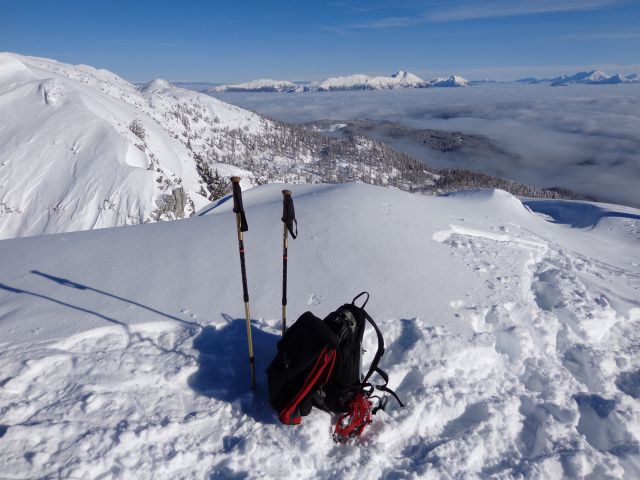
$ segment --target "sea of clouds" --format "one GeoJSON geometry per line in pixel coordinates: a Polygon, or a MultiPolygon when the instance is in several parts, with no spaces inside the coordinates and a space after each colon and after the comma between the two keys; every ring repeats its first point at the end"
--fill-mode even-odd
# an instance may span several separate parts
{"type": "Polygon", "coordinates": [[[575,85],[564,87],[551,87],[547,85],[484,84],[463,88],[448,89],[444,88],[310,93],[298,94],[246,93],[215,94],[218,98],[279,120],[290,122],[305,122],[322,119],[365,119],[393,121],[417,128],[428,128],[486,135],[508,155],[466,154],[443,154],[411,145],[403,141],[396,146],[439,168],[448,167],[466,168],[541,186],[559,186],[595,196],[603,201],[640,207],[640,85],[575,85]]]}

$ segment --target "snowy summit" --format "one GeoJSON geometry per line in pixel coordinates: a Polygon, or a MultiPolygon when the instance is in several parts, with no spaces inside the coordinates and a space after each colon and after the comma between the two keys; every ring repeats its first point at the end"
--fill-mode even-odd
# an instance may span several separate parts
{"type": "Polygon", "coordinates": [[[448,78],[440,78],[434,79],[429,81],[429,85],[435,87],[466,87],[470,85],[469,81],[458,75],[453,75],[448,78]]]}
{"type": "MultiPolygon", "coordinates": [[[[204,210],[209,213],[182,221],[1,241],[0,321],[3,333],[0,355],[0,460],[3,478],[273,478],[296,479],[364,478],[639,478],[640,430],[640,248],[640,210],[585,202],[545,200],[523,202],[503,191],[483,190],[443,197],[413,195],[393,189],[354,184],[333,185],[266,185],[244,192],[249,229],[245,236],[258,390],[250,392],[241,283],[232,201],[222,201],[204,210]],[[289,245],[289,315],[292,321],[309,309],[321,318],[365,289],[372,295],[367,308],[385,335],[386,353],[380,366],[390,374],[391,386],[406,403],[403,409],[392,403],[376,416],[362,438],[337,446],[330,437],[336,418],[316,409],[297,427],[281,425],[268,402],[265,370],[273,358],[280,335],[280,264],[282,233],[281,188],[292,189],[301,235],[289,245]]],[[[366,365],[375,349],[377,335],[368,327],[364,339],[366,365]]]]}
{"type": "Polygon", "coordinates": [[[339,77],[331,77],[319,82],[309,84],[305,87],[305,91],[323,91],[346,90],[373,90],[403,88],[419,88],[423,86],[425,82],[416,75],[400,70],[390,76],[370,76],[361,74],[339,77]]]}

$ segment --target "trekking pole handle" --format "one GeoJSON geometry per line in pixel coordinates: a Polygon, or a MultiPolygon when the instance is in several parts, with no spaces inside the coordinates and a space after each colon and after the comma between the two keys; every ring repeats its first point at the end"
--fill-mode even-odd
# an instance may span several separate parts
{"type": "Polygon", "coordinates": [[[232,184],[233,198],[233,212],[238,214],[240,222],[239,228],[242,233],[248,230],[248,226],[242,200],[242,190],[240,184],[241,177],[236,176],[232,176],[230,180],[232,184]]]}
{"type": "Polygon", "coordinates": [[[240,184],[241,178],[237,176],[229,177],[232,184],[233,198],[234,206],[233,210],[235,213],[239,213],[241,206],[241,202],[240,197],[241,191],[240,184]]]}

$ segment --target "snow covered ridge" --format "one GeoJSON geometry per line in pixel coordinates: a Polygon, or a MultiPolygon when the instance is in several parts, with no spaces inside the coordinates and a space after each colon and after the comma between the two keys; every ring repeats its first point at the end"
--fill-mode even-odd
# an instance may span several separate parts
{"type": "Polygon", "coordinates": [[[208,203],[209,192],[183,134],[186,129],[201,128],[205,119],[214,122],[220,131],[243,128],[246,132],[258,132],[264,127],[262,118],[204,95],[176,88],[163,81],[154,81],[141,90],[111,72],[82,65],[73,66],[46,59],[0,53],[0,110],[3,116],[0,140],[0,238],[132,224],[186,217],[208,203]],[[197,110],[201,124],[185,123],[184,116],[197,110]]]}
{"type": "Polygon", "coordinates": [[[452,87],[467,87],[471,83],[456,74],[448,78],[438,78],[426,81],[411,73],[400,70],[389,76],[372,76],[361,74],[328,78],[319,82],[312,82],[304,85],[286,81],[268,80],[262,79],[240,84],[219,86],[211,89],[209,93],[222,92],[309,92],[355,90],[379,90],[405,88],[452,87]]]}
{"type": "MultiPolygon", "coordinates": [[[[281,251],[281,185],[266,185],[244,192],[249,228],[245,238],[258,385],[256,395],[250,393],[240,273],[232,201],[221,202],[206,215],[175,222],[1,241],[2,275],[0,282],[0,464],[5,478],[133,478],[137,479],[214,478],[268,478],[301,479],[365,478],[638,479],[640,470],[640,210],[577,201],[521,201],[502,191],[482,190],[442,197],[412,195],[393,189],[354,184],[292,186],[301,235],[289,245],[289,320],[309,310],[322,317],[365,288],[372,294],[367,309],[385,334],[386,352],[381,364],[407,407],[401,408],[390,402],[387,412],[377,414],[362,440],[335,446],[330,437],[335,418],[315,409],[298,428],[281,425],[268,404],[265,371],[275,353],[280,325],[279,255],[281,251]]],[[[363,345],[370,355],[375,351],[376,335],[368,326],[363,345]]]]}
{"type": "Polygon", "coordinates": [[[564,75],[552,78],[538,79],[534,77],[529,77],[518,80],[516,82],[529,84],[548,83],[552,86],[559,86],[571,84],[583,84],[600,85],[613,84],[636,83],[640,83],[640,75],[636,73],[625,74],[617,74],[610,76],[601,70],[594,70],[592,71],[579,72],[573,75],[564,75]]]}
{"type": "Polygon", "coordinates": [[[210,89],[210,92],[290,92],[301,91],[302,87],[292,82],[267,79],[260,79],[244,83],[218,86],[210,89]]]}
{"type": "Polygon", "coordinates": [[[371,76],[359,74],[347,76],[335,77],[331,77],[319,82],[315,82],[305,86],[305,91],[325,91],[348,90],[373,90],[403,88],[421,88],[426,86],[425,81],[409,72],[399,71],[390,76],[371,76]]]}

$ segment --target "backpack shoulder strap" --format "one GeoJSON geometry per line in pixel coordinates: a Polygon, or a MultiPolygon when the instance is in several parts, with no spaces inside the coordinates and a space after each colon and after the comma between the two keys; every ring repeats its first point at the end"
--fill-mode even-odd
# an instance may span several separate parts
{"type": "Polygon", "coordinates": [[[377,337],[378,345],[376,353],[373,359],[368,372],[364,378],[363,383],[367,382],[370,377],[373,373],[378,367],[379,362],[385,351],[384,339],[381,332],[379,328],[367,312],[363,309],[362,311],[366,319],[373,327],[376,333],[377,337]]]}
{"type": "Polygon", "coordinates": [[[394,391],[387,387],[389,379],[387,373],[378,367],[379,362],[385,351],[384,340],[381,331],[375,322],[366,311],[362,310],[367,321],[374,327],[378,340],[378,348],[375,355],[368,372],[363,381],[363,385],[367,383],[369,379],[374,372],[378,373],[382,378],[385,384],[379,385],[375,385],[375,388],[390,394],[396,399],[401,407],[405,407],[403,403],[394,391]]]}

